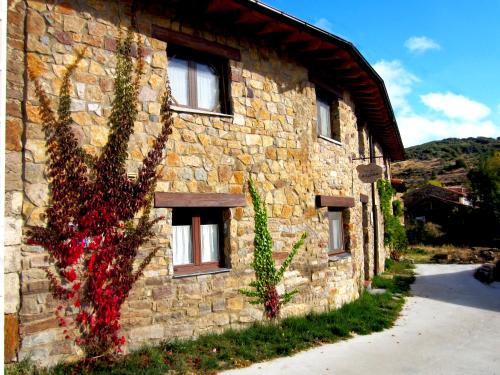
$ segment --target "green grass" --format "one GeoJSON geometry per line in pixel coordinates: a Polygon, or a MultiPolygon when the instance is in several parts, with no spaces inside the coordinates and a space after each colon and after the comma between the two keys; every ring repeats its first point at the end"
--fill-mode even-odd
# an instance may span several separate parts
{"type": "Polygon", "coordinates": [[[399,261],[395,261],[391,259],[387,258],[385,262],[385,273],[387,274],[398,275],[411,275],[413,274],[413,270],[415,267],[412,261],[407,259],[404,259],[399,261]]]}
{"type": "Polygon", "coordinates": [[[411,284],[414,282],[415,278],[413,275],[406,275],[402,276],[396,275],[391,279],[381,276],[375,276],[372,280],[372,288],[378,288],[387,289],[390,293],[405,295],[405,296],[409,295],[411,284]]]}
{"type": "MultiPolygon", "coordinates": [[[[375,295],[363,292],[359,299],[336,310],[325,313],[312,313],[305,316],[285,318],[275,324],[255,324],[248,328],[239,331],[228,330],[221,334],[214,334],[202,336],[195,340],[190,340],[166,342],[156,347],[145,348],[123,357],[113,362],[99,361],[91,369],[85,369],[80,365],[61,364],[49,370],[37,370],[32,368],[27,372],[14,372],[14,367],[7,371],[8,375],[85,374],[146,374],[150,375],[163,374],[169,372],[182,374],[186,373],[209,374],[226,369],[245,366],[272,358],[291,355],[299,351],[325,343],[331,343],[348,338],[355,334],[365,335],[391,327],[398,316],[404,303],[404,297],[408,292],[409,286],[413,279],[411,273],[404,276],[396,276],[392,279],[375,278],[374,283],[387,289],[386,293],[375,295]]],[[[401,271],[399,265],[391,264],[389,269],[401,271]]]]}
{"type": "Polygon", "coordinates": [[[408,260],[412,261],[414,263],[431,263],[431,259],[433,255],[432,253],[421,248],[414,248],[412,247],[403,253],[403,257],[408,260]]]}
{"type": "Polygon", "coordinates": [[[385,289],[392,293],[407,296],[410,292],[411,285],[415,280],[413,268],[416,268],[411,260],[407,260],[395,261],[391,259],[386,259],[385,266],[385,272],[381,275],[374,276],[372,280],[372,287],[385,289]]]}
{"type": "Polygon", "coordinates": [[[32,362],[28,359],[23,359],[23,360],[19,362],[14,365],[6,365],[5,368],[5,374],[8,375],[31,375],[40,373],[38,371],[32,362]]]}

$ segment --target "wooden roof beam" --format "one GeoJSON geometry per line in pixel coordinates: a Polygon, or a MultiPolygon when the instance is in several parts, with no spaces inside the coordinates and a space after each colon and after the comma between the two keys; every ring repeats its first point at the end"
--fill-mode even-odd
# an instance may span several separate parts
{"type": "Polygon", "coordinates": [[[238,10],[240,13],[245,10],[245,7],[236,3],[232,2],[228,2],[223,0],[212,0],[208,2],[208,5],[205,10],[205,13],[210,14],[222,13],[226,13],[229,11],[233,11],[238,10]]]}
{"type": "Polygon", "coordinates": [[[279,34],[284,33],[288,35],[294,32],[294,29],[285,25],[268,24],[262,28],[262,30],[257,33],[257,35],[262,36],[275,33],[279,34]]]}
{"type": "Polygon", "coordinates": [[[235,24],[242,25],[249,25],[260,24],[264,25],[263,27],[267,26],[271,20],[266,17],[254,12],[240,12],[239,17],[238,15],[236,19],[234,22],[235,24]]]}

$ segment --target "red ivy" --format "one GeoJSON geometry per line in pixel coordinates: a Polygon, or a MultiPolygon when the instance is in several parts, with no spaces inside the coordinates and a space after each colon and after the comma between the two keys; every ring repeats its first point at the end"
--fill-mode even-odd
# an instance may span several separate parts
{"type": "Polygon", "coordinates": [[[265,312],[266,317],[271,320],[277,318],[279,314],[280,310],[280,297],[275,286],[273,285],[268,285],[266,291],[264,306],[265,312]]]}
{"type": "Polygon", "coordinates": [[[40,104],[48,156],[48,172],[51,195],[50,207],[46,211],[47,227],[33,227],[29,234],[29,244],[44,246],[54,260],[55,272],[47,271],[53,295],[62,302],[55,312],[60,326],[65,327],[72,321],[76,329],[65,329],[66,338],[71,338],[85,349],[87,356],[96,356],[119,350],[126,340],[120,334],[120,309],[134,284],[154,255],[153,250],[135,272],[133,267],[138,248],[153,235],[151,229],[158,219],[149,219],[151,198],[166,141],[171,132],[172,120],[170,112],[170,91],[168,87],[162,105],[162,129],[149,153],[144,159],[136,180],[128,179],[126,171],[127,145],[134,128],[134,122],[137,116],[137,101],[143,66],[142,52],[140,42],[138,48],[138,57],[135,70],[131,55],[132,33],[128,32],[127,37],[118,43],[117,62],[115,78],[115,97],[108,122],[110,129],[108,141],[98,158],[89,155],[79,146],[71,129],[70,104],[70,76],[82,57],[83,53],[67,69],[60,92],[57,116],[52,112],[48,98],[34,72],[30,72],[40,104]],[[133,220],[141,210],[143,215],[137,220],[133,220]]]}

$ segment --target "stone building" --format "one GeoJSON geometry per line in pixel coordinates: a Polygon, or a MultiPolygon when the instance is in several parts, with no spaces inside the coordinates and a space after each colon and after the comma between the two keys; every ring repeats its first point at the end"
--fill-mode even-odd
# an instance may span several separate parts
{"type": "MultiPolygon", "coordinates": [[[[205,0],[201,1],[142,1],[137,13],[139,34],[144,38],[146,67],[140,95],[141,108],[129,150],[129,172],[137,174],[137,166],[159,128],[160,99],[168,71],[175,101],[175,127],[167,146],[164,164],[155,199],[155,214],[166,217],[156,228],[155,245],[162,247],[122,308],[123,332],[127,339],[127,350],[173,337],[190,337],[231,327],[237,329],[262,318],[262,308],[252,305],[238,291],[253,279],[253,211],[245,184],[251,172],[267,205],[276,261],[279,265],[302,232],[307,231],[308,239],[289,269],[279,290],[296,288],[299,292],[283,311],[284,316],[333,309],[357,298],[366,281],[384,267],[383,225],[373,184],[360,182],[355,167],[371,160],[385,168],[385,177],[390,179],[390,162],[404,158],[402,142],[383,81],[351,43],[258,2],[243,0],[205,0]]],[[[6,361],[28,357],[47,365],[77,355],[76,347],[65,338],[53,315],[57,304],[50,293],[44,269],[52,263],[42,248],[26,245],[25,236],[28,226],[43,224],[43,213],[48,201],[48,185],[45,173],[46,151],[33,84],[27,80],[27,64],[34,64],[41,72],[41,83],[55,102],[65,64],[72,62],[75,49],[86,47],[85,56],[73,75],[73,128],[85,150],[97,154],[107,139],[106,121],[112,97],[116,39],[130,20],[130,2],[94,0],[8,0],[8,49],[6,125],[5,291],[6,361]]]]}

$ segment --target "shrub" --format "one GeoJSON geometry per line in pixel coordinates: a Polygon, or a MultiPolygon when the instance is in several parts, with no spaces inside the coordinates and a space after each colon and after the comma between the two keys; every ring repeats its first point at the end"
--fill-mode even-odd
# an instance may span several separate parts
{"type": "Polygon", "coordinates": [[[138,248],[153,236],[152,227],[159,219],[149,219],[151,200],[157,179],[156,169],[162,159],[163,150],[172,126],[170,110],[170,92],[168,88],[162,104],[162,128],[151,149],[144,158],[136,180],[129,179],[126,172],[127,145],[133,130],[137,114],[139,85],[143,70],[142,49],[139,41],[137,63],[135,69],[131,54],[133,39],[130,29],[126,37],[118,43],[113,103],[108,123],[110,131],[107,143],[98,157],[89,156],[79,145],[70,127],[72,121],[70,111],[70,76],[84,54],[79,53],[74,63],[67,67],[60,91],[57,115],[52,112],[49,100],[34,70],[29,70],[40,104],[48,157],[48,174],[51,194],[49,206],[46,210],[46,227],[32,227],[29,233],[29,244],[43,246],[50,254],[55,270],[47,270],[53,296],[61,302],[56,311],[60,326],[65,326],[66,339],[74,339],[84,350],[87,357],[103,355],[119,350],[125,339],[119,336],[120,324],[120,309],[133,285],[155,254],[155,249],[134,269],[138,248]]]}
{"type": "Polygon", "coordinates": [[[380,204],[384,219],[384,244],[390,248],[390,257],[395,260],[399,260],[401,253],[407,249],[408,245],[408,240],[404,226],[400,223],[398,218],[393,213],[392,199],[395,191],[391,185],[390,181],[382,179],[377,182],[377,186],[380,199],[380,204]]]}
{"type": "Polygon", "coordinates": [[[455,160],[455,167],[456,169],[461,168],[467,168],[467,166],[464,160],[465,159],[459,158],[455,160]]]}
{"type": "Polygon", "coordinates": [[[443,237],[445,234],[442,229],[440,225],[430,222],[425,223],[417,222],[413,224],[407,226],[407,232],[408,240],[410,244],[438,244],[442,243],[443,237]]]}
{"type": "Polygon", "coordinates": [[[250,175],[248,183],[249,191],[251,196],[254,209],[255,224],[254,251],[254,259],[251,265],[255,271],[256,280],[249,284],[254,290],[240,289],[241,293],[253,299],[251,304],[264,304],[265,316],[269,319],[274,319],[279,317],[280,309],[282,305],[290,301],[297,291],[295,290],[279,295],[276,287],[283,277],[284,273],[290,264],[300,248],[304,243],[307,233],[303,233],[301,237],[293,246],[291,251],[279,269],[277,269],[272,254],[273,245],[268,226],[268,220],[267,211],[258,192],[250,175]]]}
{"type": "Polygon", "coordinates": [[[402,203],[400,200],[395,200],[392,202],[393,212],[395,217],[399,218],[403,216],[404,210],[402,203]]]}

